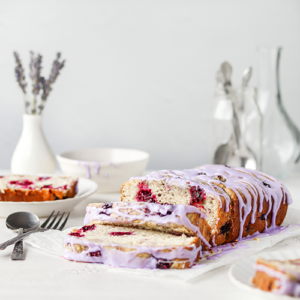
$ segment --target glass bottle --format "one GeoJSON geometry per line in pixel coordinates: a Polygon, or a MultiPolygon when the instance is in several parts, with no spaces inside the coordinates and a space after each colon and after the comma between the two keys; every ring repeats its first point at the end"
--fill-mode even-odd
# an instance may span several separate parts
{"type": "Polygon", "coordinates": [[[299,160],[300,150],[300,132],[288,115],[282,103],[279,79],[279,68],[280,58],[282,47],[258,47],[258,104],[262,114],[262,155],[261,159],[262,167],[262,171],[273,176],[282,178],[287,176],[295,163],[299,160]]]}

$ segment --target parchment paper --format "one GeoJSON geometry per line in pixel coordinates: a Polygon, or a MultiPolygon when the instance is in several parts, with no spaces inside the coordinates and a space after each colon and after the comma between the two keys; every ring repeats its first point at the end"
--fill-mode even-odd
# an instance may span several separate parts
{"type": "MultiPolygon", "coordinates": [[[[186,281],[190,281],[200,276],[209,271],[232,263],[255,254],[264,249],[272,247],[276,244],[279,243],[276,247],[286,247],[291,245],[300,247],[300,210],[290,208],[282,227],[272,233],[268,234],[263,233],[252,236],[237,243],[215,247],[213,248],[214,254],[205,253],[204,255],[209,257],[201,259],[201,262],[190,269],[180,270],[159,270],[119,268],[109,266],[101,264],[93,264],[70,262],[70,272],[83,275],[87,274],[103,272],[113,272],[151,276],[186,281]]],[[[52,230],[36,233],[29,236],[24,241],[32,246],[40,249],[45,252],[58,256],[62,259],[64,248],[64,237],[74,228],[68,228],[62,232],[57,230],[52,230]]]]}

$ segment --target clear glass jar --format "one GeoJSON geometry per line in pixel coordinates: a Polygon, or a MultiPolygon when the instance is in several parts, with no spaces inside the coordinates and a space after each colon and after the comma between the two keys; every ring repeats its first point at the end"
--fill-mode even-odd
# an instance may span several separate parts
{"type": "Polygon", "coordinates": [[[254,88],[249,87],[245,87],[238,89],[234,89],[231,87],[225,87],[222,81],[217,79],[217,84],[211,116],[210,146],[209,150],[211,154],[211,161],[216,164],[224,164],[236,167],[243,167],[252,169],[256,169],[259,167],[261,147],[260,129],[261,123],[261,118],[256,100],[256,92],[254,88]]]}
{"type": "Polygon", "coordinates": [[[300,132],[287,114],[282,102],[279,80],[279,68],[280,58],[282,47],[259,47],[258,50],[258,103],[263,117],[262,132],[262,171],[276,177],[286,177],[295,163],[299,160],[300,148],[300,132]]]}

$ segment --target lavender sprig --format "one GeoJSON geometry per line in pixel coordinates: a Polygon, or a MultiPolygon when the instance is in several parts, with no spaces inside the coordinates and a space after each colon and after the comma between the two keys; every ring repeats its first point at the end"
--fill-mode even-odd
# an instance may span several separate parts
{"type": "Polygon", "coordinates": [[[26,98],[26,89],[27,85],[23,67],[18,53],[17,52],[13,52],[17,66],[15,68],[15,75],[18,83],[23,92],[25,97],[25,108],[27,114],[27,108],[29,107],[30,103],[26,98]]]}
{"type": "Polygon", "coordinates": [[[42,67],[41,66],[42,61],[42,57],[39,53],[35,56],[34,52],[31,51],[30,54],[31,54],[30,67],[30,77],[32,80],[32,92],[34,96],[33,99],[33,104],[32,113],[34,114],[36,113],[36,109],[37,97],[42,87],[41,81],[41,77],[40,75],[42,67]]]}
{"type": "MultiPolygon", "coordinates": [[[[30,77],[32,81],[32,89],[33,97],[31,113],[33,114],[37,114],[37,107],[39,110],[39,114],[41,114],[45,106],[46,101],[49,95],[52,90],[52,86],[55,81],[60,73],[60,70],[65,66],[65,61],[60,61],[61,53],[57,53],[56,58],[53,63],[49,79],[45,79],[45,78],[41,76],[42,62],[42,56],[39,54],[35,55],[31,50],[30,71],[30,77]],[[39,106],[37,106],[37,99],[39,95],[42,89],[41,102],[39,106]]],[[[15,73],[17,81],[23,92],[25,96],[25,109],[26,113],[31,101],[28,101],[26,87],[27,89],[27,84],[25,80],[24,70],[19,56],[17,52],[14,52],[14,55],[17,66],[15,68],[15,73]]]]}
{"type": "Polygon", "coordinates": [[[41,114],[44,108],[45,104],[46,101],[49,95],[52,90],[52,85],[56,80],[59,74],[60,74],[60,70],[64,67],[65,63],[65,60],[61,62],[59,61],[61,57],[61,53],[57,53],[56,58],[53,63],[49,78],[47,81],[44,77],[41,77],[40,82],[42,86],[43,90],[43,92],[41,98],[42,101],[40,105],[39,106],[40,111],[39,113],[41,114]]]}
{"type": "Polygon", "coordinates": [[[18,53],[16,52],[13,53],[14,55],[17,66],[15,68],[15,73],[17,80],[18,83],[22,90],[24,94],[26,94],[26,90],[27,84],[25,80],[24,70],[18,53]]]}

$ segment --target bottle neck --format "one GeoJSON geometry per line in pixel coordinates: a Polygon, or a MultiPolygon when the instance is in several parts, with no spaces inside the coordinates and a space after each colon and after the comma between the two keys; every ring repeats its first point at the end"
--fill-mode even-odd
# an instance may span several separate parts
{"type": "Polygon", "coordinates": [[[32,132],[41,131],[42,120],[42,116],[40,115],[34,115],[24,114],[23,117],[23,131],[28,131],[32,132]]]}
{"type": "Polygon", "coordinates": [[[258,102],[262,112],[266,111],[267,107],[270,105],[274,105],[277,103],[280,92],[279,79],[279,70],[280,56],[282,48],[278,47],[259,47],[258,50],[259,55],[258,56],[258,102]]]}

